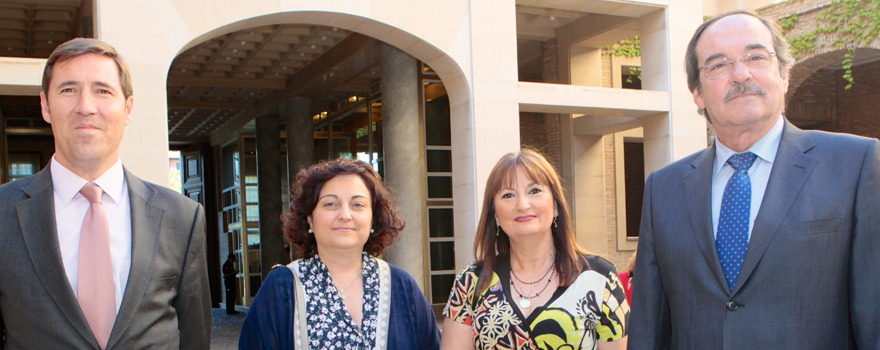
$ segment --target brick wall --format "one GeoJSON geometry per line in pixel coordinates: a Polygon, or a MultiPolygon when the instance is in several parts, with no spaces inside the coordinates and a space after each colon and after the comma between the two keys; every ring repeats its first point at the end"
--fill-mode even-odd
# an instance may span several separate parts
{"type": "Polygon", "coordinates": [[[844,71],[824,69],[819,70],[803,82],[788,104],[786,115],[794,123],[805,128],[854,134],[876,138],[880,138],[880,117],[876,112],[880,95],[880,61],[857,66],[853,68],[854,85],[850,91],[843,90],[847,83],[842,77],[844,71]]]}
{"type": "Polygon", "coordinates": [[[616,161],[613,135],[607,135],[603,137],[604,157],[604,162],[606,203],[605,207],[606,223],[606,239],[607,253],[603,256],[616,265],[619,271],[625,268],[633,251],[619,251],[617,241],[618,228],[617,225],[617,205],[616,196],[617,192],[616,173],[616,161]]]}
{"type": "Polygon", "coordinates": [[[880,116],[877,112],[880,95],[880,61],[853,67],[854,86],[848,91],[843,90],[846,84],[842,77],[843,73],[841,70],[833,71],[837,79],[837,131],[876,138],[880,138],[880,116]]]}
{"type": "Polygon", "coordinates": [[[613,80],[612,73],[613,75],[612,62],[612,55],[602,55],[601,60],[602,72],[601,70],[602,78],[602,87],[613,88],[613,80]]]}
{"type": "Polygon", "coordinates": [[[520,137],[521,145],[531,147],[541,152],[542,154],[546,152],[546,130],[544,120],[544,114],[538,113],[520,112],[520,137]]]}
{"type": "Polygon", "coordinates": [[[801,14],[806,12],[825,7],[833,1],[831,0],[796,0],[794,1],[788,1],[775,4],[756,10],[760,15],[777,20],[790,16],[794,12],[801,14]]]}

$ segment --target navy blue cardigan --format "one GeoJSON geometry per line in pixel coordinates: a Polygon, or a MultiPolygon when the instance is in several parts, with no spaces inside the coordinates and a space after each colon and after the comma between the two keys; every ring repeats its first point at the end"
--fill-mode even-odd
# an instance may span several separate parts
{"type": "MultiPolygon", "coordinates": [[[[239,349],[294,349],[293,333],[295,298],[293,275],[287,267],[274,269],[264,281],[245,318],[239,341],[239,349]]],[[[433,311],[412,277],[402,269],[389,264],[391,275],[391,302],[387,349],[412,349],[416,350],[439,349],[440,335],[433,311]]]]}

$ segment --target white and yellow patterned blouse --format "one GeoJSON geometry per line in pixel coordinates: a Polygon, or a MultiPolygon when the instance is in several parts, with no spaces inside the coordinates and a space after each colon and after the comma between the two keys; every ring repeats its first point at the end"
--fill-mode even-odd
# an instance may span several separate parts
{"type": "Polygon", "coordinates": [[[482,268],[482,263],[474,263],[464,268],[458,275],[444,312],[445,317],[473,327],[475,349],[512,349],[516,350],[533,349],[551,350],[560,349],[596,349],[598,341],[611,341],[619,339],[626,335],[626,326],[629,316],[629,306],[615,267],[607,260],[594,256],[585,256],[589,264],[571,285],[558,288],[546,305],[536,307],[527,319],[517,308],[512,306],[509,262],[499,257],[490,287],[476,299],[474,294],[482,268]]]}

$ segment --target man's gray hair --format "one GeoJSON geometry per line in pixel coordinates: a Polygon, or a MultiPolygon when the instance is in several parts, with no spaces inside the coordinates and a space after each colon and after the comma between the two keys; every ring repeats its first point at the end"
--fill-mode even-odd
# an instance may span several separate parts
{"type": "MultiPolygon", "coordinates": [[[[794,65],[794,60],[790,53],[790,46],[782,33],[780,25],[774,20],[765,18],[750,10],[735,10],[720,15],[716,17],[706,21],[698,27],[688,45],[685,61],[685,69],[687,74],[688,88],[692,93],[695,89],[703,90],[700,81],[700,72],[696,49],[697,44],[706,28],[723,18],[734,15],[741,14],[749,15],[758,19],[770,30],[772,36],[774,49],[779,63],[779,72],[780,76],[785,77],[789,75],[789,69],[794,65]]],[[[704,109],[700,109],[699,113],[711,121],[709,118],[708,112],[704,109]]]]}

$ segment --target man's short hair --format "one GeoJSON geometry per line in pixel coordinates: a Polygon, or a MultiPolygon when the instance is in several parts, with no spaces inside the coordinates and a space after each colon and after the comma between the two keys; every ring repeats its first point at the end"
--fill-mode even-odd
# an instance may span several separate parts
{"type": "MultiPolygon", "coordinates": [[[[720,15],[716,17],[706,21],[700,26],[696,30],[688,45],[685,61],[685,67],[687,75],[688,89],[692,92],[696,89],[703,90],[700,81],[700,67],[697,56],[696,47],[698,42],[706,28],[723,18],[733,15],[742,14],[748,15],[759,19],[770,31],[772,36],[774,48],[779,64],[779,70],[780,76],[787,77],[789,69],[794,65],[794,60],[790,53],[790,46],[782,33],[781,26],[774,20],[765,18],[749,10],[735,10],[720,15]]],[[[704,108],[698,111],[708,119],[709,117],[704,108]]]]}
{"type": "Polygon", "coordinates": [[[87,54],[94,54],[106,56],[112,58],[116,63],[118,69],[120,82],[124,98],[128,99],[133,93],[130,73],[126,63],[112,46],[100,40],[89,38],[75,38],[60,45],[52,52],[47,61],[44,69],[41,89],[43,93],[48,95],[48,91],[54,68],[57,63],[66,61],[87,54]]]}
{"type": "Polygon", "coordinates": [[[236,258],[235,254],[229,254],[227,258],[230,259],[231,259],[235,260],[236,258]]]}

